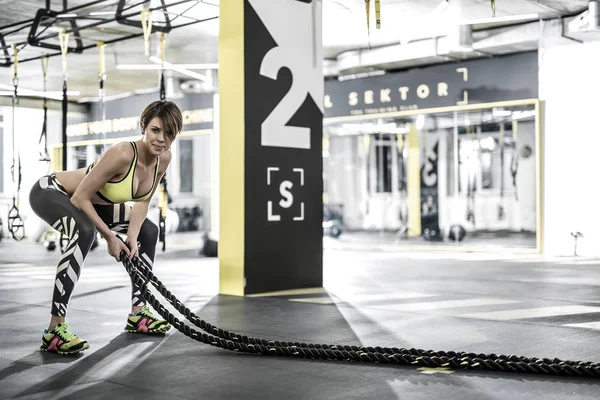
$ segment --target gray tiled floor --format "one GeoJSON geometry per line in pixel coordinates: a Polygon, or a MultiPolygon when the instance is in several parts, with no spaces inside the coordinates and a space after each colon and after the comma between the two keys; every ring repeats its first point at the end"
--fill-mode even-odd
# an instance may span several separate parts
{"type": "MultiPolygon", "coordinates": [[[[218,265],[216,260],[198,258],[193,251],[158,253],[155,272],[168,288],[202,318],[222,328],[266,339],[321,343],[356,344],[561,358],[568,360],[600,361],[600,261],[573,259],[544,261],[531,256],[504,257],[493,254],[406,251],[373,253],[344,250],[325,251],[325,290],[311,293],[239,298],[218,295],[218,265]],[[536,310],[549,309],[551,314],[541,317],[528,311],[526,318],[519,317],[521,310],[536,310]],[[498,311],[511,312],[505,320],[495,320],[498,311]],[[585,328],[569,325],[597,322],[585,328]]],[[[0,242],[0,256],[0,398],[37,398],[252,399],[538,399],[598,399],[600,391],[600,380],[468,371],[426,371],[415,368],[356,363],[264,357],[227,351],[199,343],[173,330],[163,337],[127,334],[122,331],[128,309],[129,279],[121,265],[111,261],[101,247],[91,254],[68,310],[72,329],[91,343],[91,348],[80,357],[63,357],[38,351],[41,332],[47,323],[54,266],[59,255],[29,243],[0,242]]]]}

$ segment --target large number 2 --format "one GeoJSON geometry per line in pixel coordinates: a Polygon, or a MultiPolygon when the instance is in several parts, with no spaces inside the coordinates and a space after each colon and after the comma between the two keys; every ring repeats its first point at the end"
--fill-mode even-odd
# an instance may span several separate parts
{"type": "Polygon", "coordinates": [[[261,142],[262,146],[268,146],[292,148],[310,149],[310,128],[305,127],[285,126],[302,105],[307,95],[307,88],[302,86],[300,77],[294,75],[302,72],[301,68],[295,71],[294,67],[288,64],[294,62],[294,57],[288,57],[281,47],[275,47],[268,52],[263,59],[260,70],[260,74],[276,81],[279,70],[283,67],[288,67],[292,73],[292,84],[290,89],[261,125],[261,142]]]}

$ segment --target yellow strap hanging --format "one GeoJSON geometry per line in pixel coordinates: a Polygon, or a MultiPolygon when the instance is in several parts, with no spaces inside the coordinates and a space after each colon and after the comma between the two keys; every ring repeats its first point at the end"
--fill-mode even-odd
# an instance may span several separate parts
{"type": "MultiPolygon", "coordinates": [[[[371,49],[370,38],[370,0],[365,0],[366,14],[367,23],[368,41],[368,48],[371,49]]],[[[380,0],[374,0],[375,2],[376,25],[376,29],[380,29],[381,25],[380,8],[380,0]]]]}
{"type": "Polygon", "coordinates": [[[47,54],[43,54],[41,58],[42,67],[43,75],[43,82],[44,102],[44,106],[48,105],[47,104],[47,99],[46,95],[47,87],[47,75],[48,63],[49,59],[47,54]]]}
{"type": "Polygon", "coordinates": [[[99,49],[99,75],[102,77],[105,73],[105,43],[101,41],[97,43],[97,45],[99,49]]]}
{"type": "Polygon", "coordinates": [[[62,58],[63,74],[66,78],[67,66],[67,58],[66,56],[68,52],[68,50],[69,32],[68,34],[65,30],[61,31],[59,35],[62,58]]]}
{"type": "Polygon", "coordinates": [[[162,62],[162,65],[161,65],[164,69],[165,53],[165,33],[163,32],[161,32],[160,37],[160,58],[162,62]]]}
{"type": "Polygon", "coordinates": [[[45,54],[41,56],[41,60],[43,73],[44,79],[44,93],[46,90],[46,83],[45,79],[47,75],[48,63],[49,59],[47,54],[45,54]]]}
{"type": "Polygon", "coordinates": [[[13,78],[15,83],[17,82],[18,78],[18,56],[17,45],[16,43],[12,43],[12,47],[14,59],[14,74],[13,78]]]}
{"type": "Polygon", "coordinates": [[[495,0],[491,0],[491,7],[493,12],[493,16],[495,16],[496,10],[495,4],[495,0]]]}
{"type": "Polygon", "coordinates": [[[368,46],[369,50],[371,48],[370,41],[370,0],[365,0],[367,24],[368,40],[368,46]]]}
{"type": "Polygon", "coordinates": [[[141,20],[144,37],[145,51],[145,56],[149,56],[150,53],[149,44],[150,35],[152,31],[152,13],[149,9],[145,9],[141,11],[141,20]]]}

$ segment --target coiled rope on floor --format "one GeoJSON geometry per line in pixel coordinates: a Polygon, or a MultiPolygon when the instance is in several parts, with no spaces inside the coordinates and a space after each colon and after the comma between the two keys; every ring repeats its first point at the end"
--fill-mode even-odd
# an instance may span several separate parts
{"type": "Polygon", "coordinates": [[[422,367],[501,372],[524,373],[593,378],[600,378],[600,365],[594,362],[572,361],[544,358],[531,358],[513,355],[482,354],[462,352],[380,347],[320,344],[274,341],[244,336],[236,333],[221,329],[201,319],[175,297],[149,269],[135,257],[130,260],[123,251],[121,259],[127,271],[141,290],[146,299],[161,316],[179,331],[191,338],[206,344],[229,350],[262,355],[329,360],[347,361],[388,364],[422,367]],[[153,285],[158,292],[179,312],[187,319],[206,333],[200,332],[185,324],[166,309],[149,289],[148,284],[153,285]]]}

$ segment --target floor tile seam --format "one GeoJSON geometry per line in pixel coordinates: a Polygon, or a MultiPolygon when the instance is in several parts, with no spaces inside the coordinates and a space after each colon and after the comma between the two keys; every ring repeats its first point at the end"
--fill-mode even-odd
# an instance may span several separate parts
{"type": "MultiPolygon", "coordinates": [[[[447,297],[442,299],[436,295],[437,296],[410,298],[401,298],[389,300],[377,300],[367,302],[372,303],[376,302],[379,304],[373,304],[364,306],[360,304],[360,308],[376,308],[383,305],[399,304],[400,305],[427,302],[429,302],[425,300],[430,299],[432,303],[437,300],[441,303],[446,301],[459,300],[468,300],[475,297],[482,298],[498,298],[501,296],[494,296],[474,293],[472,294],[459,293],[465,298],[459,297],[447,297]],[[407,300],[409,301],[396,302],[394,300],[407,300]],[[381,303],[386,301],[390,304],[381,303]],[[411,301],[413,300],[424,300],[422,301],[411,301]]],[[[579,305],[581,306],[600,307],[600,301],[572,300],[550,299],[535,297],[526,298],[520,297],[507,297],[506,300],[514,300],[520,303],[544,302],[553,303],[567,303],[564,305],[579,305]]],[[[341,300],[337,302],[329,296],[329,298],[333,303],[327,304],[304,302],[298,302],[304,304],[311,304],[323,306],[326,305],[332,305],[347,306],[353,300],[341,300]]],[[[283,299],[281,300],[291,301],[291,299],[283,299]]],[[[497,304],[494,306],[502,306],[502,304],[497,304]]],[[[448,292],[444,294],[456,294],[448,292]]],[[[546,306],[552,306],[550,303],[546,306]]],[[[562,304],[558,304],[554,306],[559,306],[562,304]]],[[[511,304],[515,305],[518,303],[513,303],[511,304]]]]}
{"type": "Polygon", "coordinates": [[[148,392],[161,394],[170,396],[167,398],[172,399],[188,399],[188,398],[180,396],[175,396],[172,392],[166,391],[157,391],[153,389],[147,388],[149,387],[137,386],[133,385],[115,381],[110,378],[99,380],[102,381],[107,382],[118,386],[130,388],[128,389],[141,389],[148,392]]]}
{"type": "MultiPolygon", "coordinates": [[[[439,318],[458,319],[472,321],[478,321],[490,323],[507,323],[523,325],[539,326],[543,326],[555,328],[568,328],[581,330],[585,328],[570,327],[563,325],[553,325],[550,323],[541,323],[541,321],[531,321],[537,319],[559,317],[563,317],[566,315],[559,316],[537,317],[508,320],[499,320],[467,317],[460,315],[451,315],[429,314],[417,311],[407,311],[379,310],[382,311],[387,311],[402,314],[407,314],[415,316],[423,316],[439,318]]],[[[599,313],[589,312],[591,313],[575,314],[566,314],[569,315],[574,315],[578,316],[590,314],[597,314],[599,313]]],[[[429,311],[428,309],[423,311],[429,311]]]]}

